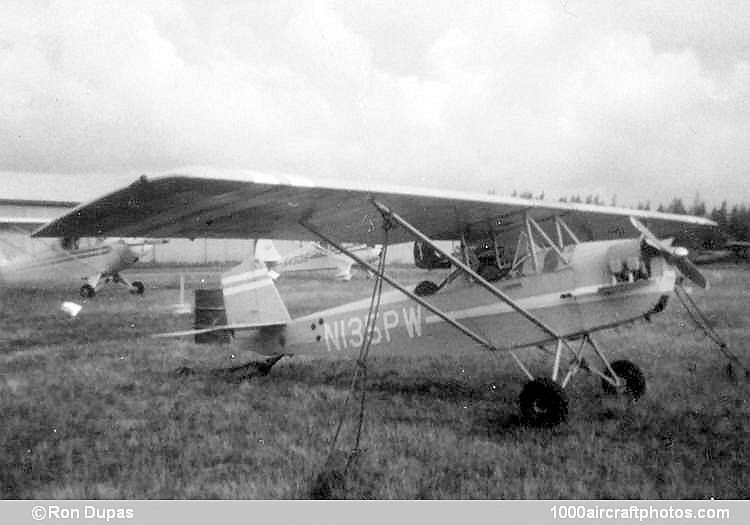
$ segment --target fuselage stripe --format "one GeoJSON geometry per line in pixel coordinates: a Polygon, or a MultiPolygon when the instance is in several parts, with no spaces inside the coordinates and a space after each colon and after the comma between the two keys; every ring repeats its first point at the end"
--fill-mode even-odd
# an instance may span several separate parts
{"type": "Polygon", "coordinates": [[[268,271],[264,268],[259,269],[235,275],[226,276],[221,278],[221,283],[224,287],[235,283],[247,280],[250,281],[267,276],[268,271]]]}
{"type": "Polygon", "coordinates": [[[248,291],[268,286],[273,286],[273,281],[269,278],[254,281],[243,284],[223,288],[223,292],[224,296],[229,296],[248,291]]]}

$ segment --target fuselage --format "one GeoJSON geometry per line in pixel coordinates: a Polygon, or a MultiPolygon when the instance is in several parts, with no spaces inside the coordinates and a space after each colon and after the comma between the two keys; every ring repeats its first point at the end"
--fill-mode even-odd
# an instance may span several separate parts
{"type": "MultiPolygon", "coordinates": [[[[496,281],[493,285],[560,335],[570,337],[633,321],[661,308],[674,287],[676,271],[659,256],[643,260],[639,240],[585,242],[566,247],[562,254],[567,264],[551,249],[538,251],[536,268],[528,259],[517,277],[496,281]]],[[[363,341],[370,302],[369,298],[300,317],[282,327],[265,327],[252,334],[251,348],[270,354],[281,352],[300,354],[344,354],[358,352],[363,341]]],[[[550,335],[478,284],[468,279],[459,279],[425,299],[436,308],[488,339],[498,348],[513,348],[542,344],[551,340],[550,335]]],[[[449,352],[478,345],[437,315],[395,289],[383,293],[372,337],[372,352],[449,352]]]]}
{"type": "Polygon", "coordinates": [[[64,246],[64,242],[51,247],[47,246],[32,253],[13,258],[0,265],[0,286],[40,288],[55,287],[78,287],[91,278],[114,274],[132,265],[138,260],[138,256],[128,244],[121,240],[107,240],[103,241],[95,241],[85,246],[78,247],[64,246]]]}

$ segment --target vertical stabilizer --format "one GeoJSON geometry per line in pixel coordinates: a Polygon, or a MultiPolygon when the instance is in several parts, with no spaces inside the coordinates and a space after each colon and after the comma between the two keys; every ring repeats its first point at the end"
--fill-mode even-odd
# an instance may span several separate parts
{"type": "Polygon", "coordinates": [[[291,318],[282,300],[264,263],[255,259],[251,259],[231,269],[222,275],[221,281],[228,324],[232,325],[243,324],[276,325],[288,323],[291,318]]]}
{"type": "Polygon", "coordinates": [[[282,258],[276,248],[272,240],[266,239],[256,239],[254,246],[254,255],[255,259],[265,263],[278,263],[282,261],[282,258]]]}

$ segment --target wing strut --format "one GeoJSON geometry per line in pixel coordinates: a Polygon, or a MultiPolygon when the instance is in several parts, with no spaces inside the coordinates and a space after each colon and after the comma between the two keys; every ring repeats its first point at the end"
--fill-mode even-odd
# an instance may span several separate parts
{"type": "Polygon", "coordinates": [[[547,334],[554,340],[561,340],[575,356],[575,353],[566,342],[564,338],[553,329],[545,323],[537,318],[527,310],[521,306],[508,296],[483,278],[469,267],[451,254],[443,250],[439,246],[393,211],[377,201],[373,201],[375,205],[381,213],[395,221],[421,240],[426,243],[449,260],[454,265],[468,275],[483,287],[547,334]]]}
{"type": "MultiPolygon", "coordinates": [[[[300,224],[312,233],[333,246],[340,251],[381,278],[386,282],[422,306],[426,309],[439,317],[490,351],[496,351],[501,350],[490,341],[475,332],[460,322],[455,320],[439,309],[435,307],[416,294],[401,285],[393,279],[356,255],[343,246],[321,232],[311,224],[306,222],[300,224]]],[[[511,355],[525,374],[531,381],[534,377],[511,349],[510,352],[511,355]]]]}
{"type": "MultiPolygon", "coordinates": [[[[387,221],[394,221],[448,259],[452,264],[472,278],[473,280],[525,318],[550,336],[557,344],[555,359],[552,376],[553,381],[558,382],[560,354],[563,347],[572,354],[574,366],[571,371],[581,366],[582,362],[581,352],[572,348],[568,340],[501,291],[453,255],[445,251],[411,224],[383,204],[374,199],[373,203],[387,221]]],[[[604,373],[587,366],[587,368],[614,386],[620,386],[621,380],[614,371],[609,362],[596,346],[589,334],[585,334],[584,341],[589,342],[603,362],[611,376],[607,377],[604,373]]],[[[533,376],[514,353],[509,351],[519,366],[532,381],[533,376]]],[[[529,244],[533,248],[533,239],[529,222],[531,219],[527,217],[526,225],[529,244]]],[[[561,386],[565,386],[570,377],[570,372],[562,382],[561,386]]],[[[553,243],[545,234],[545,239],[554,247],[553,243]]],[[[571,237],[577,242],[575,236],[570,232],[571,237]]],[[[563,226],[567,229],[567,225],[560,220],[563,226]]],[[[451,322],[455,326],[459,327],[455,322],[451,322]]],[[[563,257],[564,262],[568,258],[563,257]]],[[[534,224],[539,229],[538,225],[534,224]]]]}

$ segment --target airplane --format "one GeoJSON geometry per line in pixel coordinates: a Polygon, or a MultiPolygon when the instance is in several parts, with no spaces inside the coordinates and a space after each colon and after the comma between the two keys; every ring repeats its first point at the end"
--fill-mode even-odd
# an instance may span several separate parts
{"type": "Polygon", "coordinates": [[[457,353],[473,349],[509,353],[527,379],[518,398],[523,419],[534,425],[553,426],[565,421],[569,409],[565,388],[580,370],[599,376],[605,391],[626,394],[636,400],[645,393],[646,379],[639,366],[626,359],[610,360],[596,341],[596,332],[645,319],[662,312],[683,276],[706,289],[708,281],[688,259],[686,250],[662,238],[683,229],[715,227],[714,221],[698,217],[576,203],[557,203],[477,193],[332,181],[319,181],[292,175],[272,175],[247,171],[204,172],[142,177],[130,185],[76,208],[36,231],[35,236],[84,236],[98,234],[113,236],[255,238],[315,240],[327,243],[376,275],[372,297],[292,319],[264,264],[251,258],[225,273],[221,279],[227,319],[226,325],[166,334],[178,336],[221,330],[243,331],[252,350],[276,360],[283,355],[347,355],[361,362],[370,350],[379,353],[457,353]],[[450,261],[450,273],[441,283],[424,280],[415,286],[401,284],[387,274],[386,256],[389,245],[413,240],[428,248],[416,262],[423,267],[450,261]],[[366,262],[344,246],[344,242],[383,246],[377,266],[366,262]],[[524,353],[539,350],[550,356],[551,372],[532,371],[524,353]],[[436,241],[460,241],[462,253],[456,256],[436,241]],[[487,258],[487,245],[497,256],[487,258]],[[482,266],[493,265],[494,271],[482,270],[482,266]],[[395,289],[383,291],[383,282],[395,289]]]}
{"type": "Polygon", "coordinates": [[[27,200],[0,200],[0,203],[16,211],[0,216],[0,286],[7,288],[41,288],[53,286],[80,286],[79,293],[84,298],[93,297],[104,284],[111,282],[123,285],[132,293],[142,295],[145,288],[141,281],[128,281],[120,272],[136,263],[154,244],[135,239],[105,239],[99,236],[87,238],[65,236],[50,242],[37,239],[29,249],[27,236],[34,230],[49,222],[54,217],[44,217],[44,213],[57,212],[74,207],[76,203],[27,200]],[[29,214],[21,213],[20,209],[39,209],[42,213],[29,214]]]}
{"type": "MultiPolygon", "coordinates": [[[[352,266],[356,263],[351,258],[335,249],[320,242],[305,242],[295,249],[282,256],[273,248],[272,240],[261,239],[256,242],[255,257],[270,266],[274,272],[284,273],[322,271],[334,271],[334,278],[339,280],[348,281],[352,279],[352,266]]],[[[362,244],[344,243],[347,250],[354,253],[366,261],[371,263],[377,260],[380,254],[381,247],[362,244]]]]}
{"type": "Polygon", "coordinates": [[[733,254],[737,262],[740,258],[748,260],[750,253],[750,242],[746,241],[728,241],[725,245],[725,249],[730,250],[733,254]]]}

